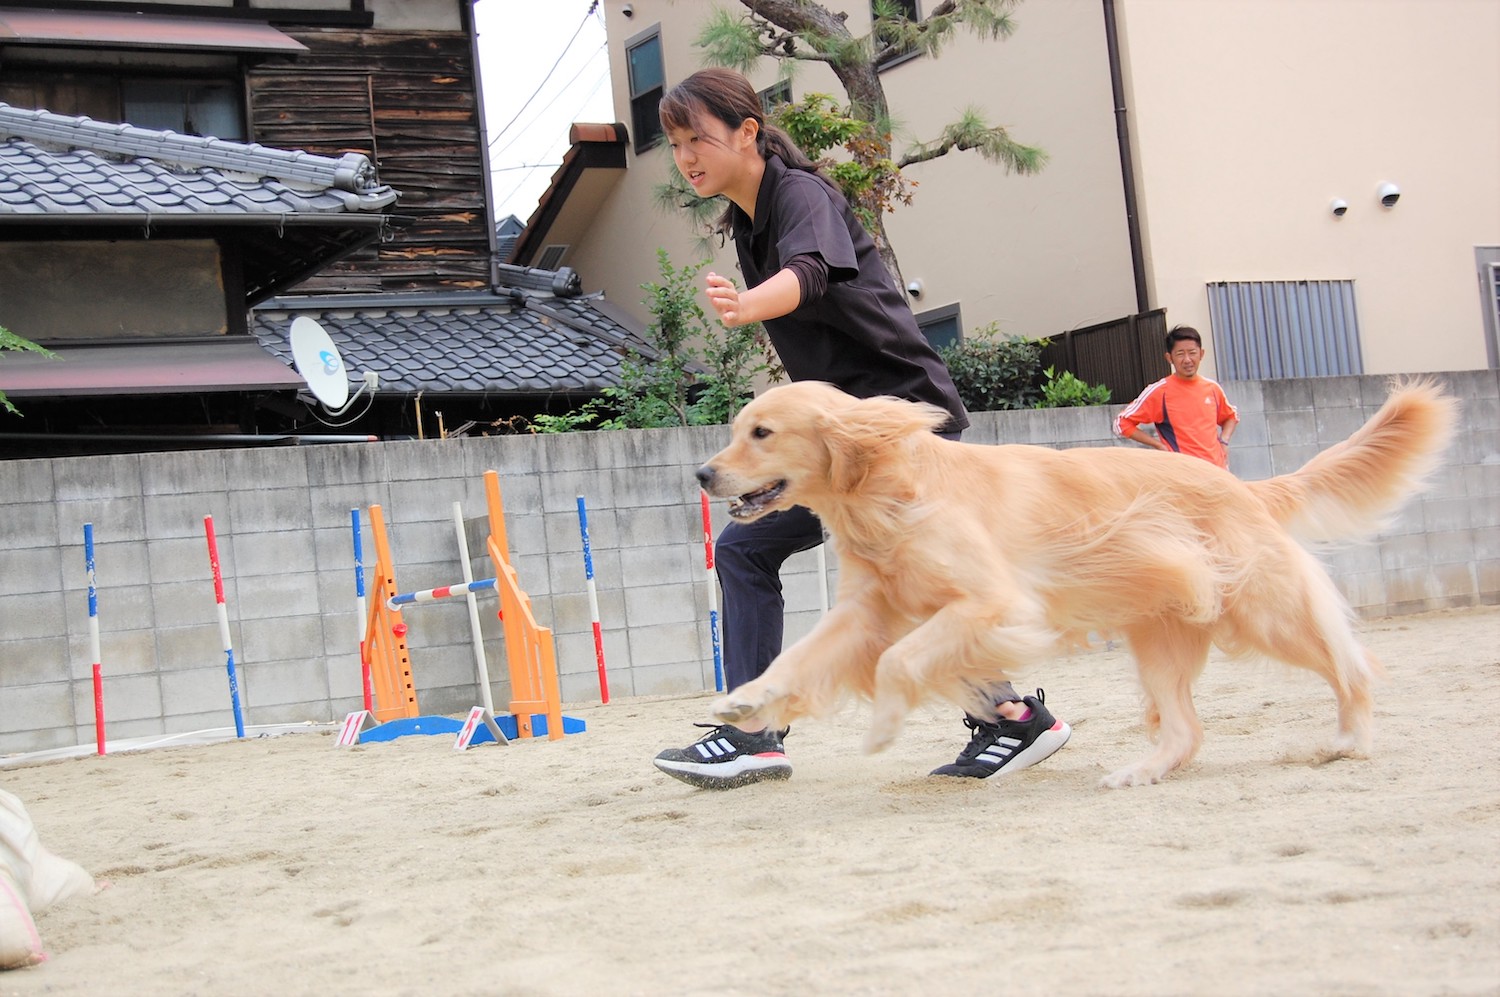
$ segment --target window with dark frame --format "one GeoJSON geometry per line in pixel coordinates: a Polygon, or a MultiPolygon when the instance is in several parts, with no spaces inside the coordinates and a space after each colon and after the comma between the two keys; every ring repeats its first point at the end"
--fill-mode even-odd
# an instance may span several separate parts
{"type": "Polygon", "coordinates": [[[170,130],[184,135],[209,136],[231,141],[247,141],[248,133],[245,121],[243,84],[237,80],[222,78],[187,78],[146,75],[135,76],[70,73],[44,74],[30,71],[14,74],[0,84],[0,99],[15,106],[42,109],[67,116],[82,115],[101,121],[117,121],[153,130],[170,130]]]}
{"type": "Polygon", "coordinates": [[[763,114],[769,116],[777,105],[791,103],[792,99],[790,81],[782,80],[758,92],[763,114]]]}
{"type": "MultiPolygon", "coordinates": [[[[916,22],[920,19],[917,0],[872,0],[870,5],[872,20],[879,15],[879,8],[883,6],[894,11],[901,18],[910,22],[916,22]]],[[[897,52],[879,62],[877,69],[883,70],[915,58],[919,53],[916,48],[908,48],[897,52]]]]}
{"type": "Polygon", "coordinates": [[[919,328],[932,347],[939,350],[948,347],[957,345],[962,341],[960,304],[955,303],[930,310],[916,315],[916,320],[919,328]]]}
{"type": "Polygon", "coordinates": [[[173,131],[183,135],[209,136],[232,141],[243,141],[247,138],[244,122],[242,90],[238,85],[217,81],[198,81],[138,79],[121,81],[121,101],[125,120],[138,127],[173,131]]]}
{"type": "Polygon", "coordinates": [[[662,136],[658,106],[664,94],[664,72],[660,36],[659,25],[627,43],[626,56],[635,152],[639,154],[653,147],[662,136]]]}
{"type": "Polygon", "coordinates": [[[1480,246],[1475,249],[1483,308],[1483,320],[1488,364],[1490,368],[1500,368],[1500,246],[1480,246]]]}

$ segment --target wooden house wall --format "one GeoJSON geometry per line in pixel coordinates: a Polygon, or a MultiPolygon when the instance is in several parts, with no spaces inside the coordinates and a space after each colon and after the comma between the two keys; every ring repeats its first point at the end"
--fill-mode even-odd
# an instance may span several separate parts
{"type": "Polygon", "coordinates": [[[247,74],[252,140],[268,146],[335,156],[352,151],[370,155],[382,181],[401,193],[393,211],[398,220],[393,239],[334,264],[298,286],[298,292],[317,293],[486,288],[490,280],[489,239],[475,75],[469,39],[463,32],[313,29],[285,29],[311,50],[293,61],[257,66],[247,74]]]}

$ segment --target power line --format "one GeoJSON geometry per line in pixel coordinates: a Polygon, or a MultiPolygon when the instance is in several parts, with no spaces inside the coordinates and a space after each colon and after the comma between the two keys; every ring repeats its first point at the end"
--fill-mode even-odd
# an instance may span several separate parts
{"type": "MultiPolygon", "coordinates": [[[[519,183],[503,198],[496,201],[497,206],[506,205],[529,181],[533,172],[537,169],[549,165],[562,165],[538,163],[528,167],[508,167],[492,168],[492,174],[517,169],[525,169],[526,173],[522,177],[519,183]]],[[[580,112],[602,85],[610,78],[607,70],[595,83],[578,108],[580,112]]]]}
{"type": "MultiPolygon", "coordinates": [[[[536,124],[540,122],[542,114],[547,110],[559,99],[566,94],[567,90],[584,72],[592,67],[592,62],[585,62],[548,102],[539,109],[536,116],[510,139],[505,146],[492,152],[492,158],[497,158],[501,156],[510,148],[536,124]]],[[[607,43],[600,46],[596,53],[606,51],[607,43]]],[[[590,92],[590,97],[598,90],[598,83],[590,92]]],[[[605,79],[609,75],[606,70],[605,79]]]]}
{"type": "Polygon", "coordinates": [[[597,6],[597,0],[594,0],[562,52],[555,61],[537,88],[528,98],[512,119],[498,131],[490,143],[491,148],[526,110],[541,91],[566,56],[582,29],[589,21],[597,6]]]}

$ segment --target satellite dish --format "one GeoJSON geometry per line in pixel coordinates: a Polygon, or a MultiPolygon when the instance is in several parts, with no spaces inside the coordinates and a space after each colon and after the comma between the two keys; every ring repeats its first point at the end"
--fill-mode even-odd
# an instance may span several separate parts
{"type": "Polygon", "coordinates": [[[290,342],[295,367],[317,399],[330,409],[338,409],[350,399],[348,377],[339,351],[329,335],[317,321],[306,316],[298,316],[293,320],[290,330],[290,342]]]}

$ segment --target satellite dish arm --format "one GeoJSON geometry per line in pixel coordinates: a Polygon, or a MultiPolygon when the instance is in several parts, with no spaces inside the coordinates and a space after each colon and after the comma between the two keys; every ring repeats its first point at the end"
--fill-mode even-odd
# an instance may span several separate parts
{"type": "Polygon", "coordinates": [[[359,387],[348,399],[343,405],[336,409],[325,408],[330,416],[336,418],[341,416],[350,410],[359,398],[369,392],[371,397],[369,401],[373,402],[373,393],[378,388],[379,380],[378,372],[372,371],[366,371],[362,376],[362,382],[359,387]]]}

